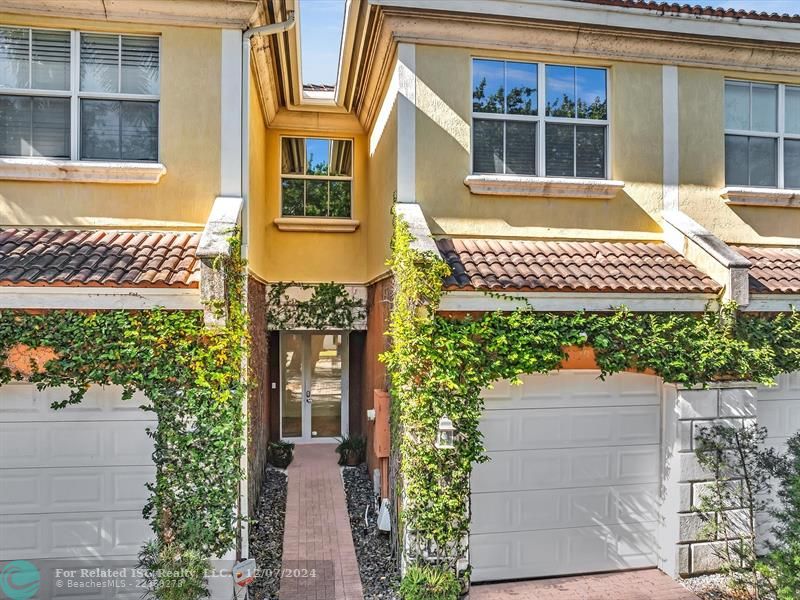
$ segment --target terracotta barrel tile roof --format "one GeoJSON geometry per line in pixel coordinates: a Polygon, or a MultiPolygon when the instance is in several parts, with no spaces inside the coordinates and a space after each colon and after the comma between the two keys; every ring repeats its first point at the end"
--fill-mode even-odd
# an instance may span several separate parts
{"type": "Polygon", "coordinates": [[[735,249],[752,263],[750,270],[750,290],[754,293],[776,293],[795,294],[800,293],[800,248],[781,248],[740,246],[735,249]]]}
{"type": "Polygon", "coordinates": [[[200,232],[137,232],[47,229],[0,229],[0,285],[51,285],[137,287],[197,287],[199,282],[199,262],[195,256],[200,236],[200,232]]]}
{"type": "Polygon", "coordinates": [[[437,239],[439,251],[452,269],[452,274],[445,282],[446,289],[513,291],[614,292],[621,293],[718,293],[721,287],[666,244],[660,243],[496,240],[486,239],[454,239],[437,239]]]}
{"type": "Polygon", "coordinates": [[[800,14],[782,14],[751,10],[747,10],[691,4],[645,0],[571,0],[577,2],[642,10],[658,11],[663,14],[684,15],[699,17],[709,17],[776,21],[794,23],[800,23],[800,14]]]}

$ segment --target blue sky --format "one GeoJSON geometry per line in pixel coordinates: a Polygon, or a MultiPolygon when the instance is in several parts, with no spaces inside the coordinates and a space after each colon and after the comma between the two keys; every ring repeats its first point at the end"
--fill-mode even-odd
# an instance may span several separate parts
{"type": "Polygon", "coordinates": [[[344,0],[299,0],[301,37],[302,71],[303,83],[335,84],[337,75],[339,54],[344,12],[344,0]]]}
{"type": "MultiPolygon", "coordinates": [[[[302,72],[304,83],[314,83],[335,84],[336,82],[345,0],[298,0],[300,9],[302,72]]],[[[741,9],[783,13],[800,13],[800,0],[697,0],[697,4],[720,6],[741,9]]]]}

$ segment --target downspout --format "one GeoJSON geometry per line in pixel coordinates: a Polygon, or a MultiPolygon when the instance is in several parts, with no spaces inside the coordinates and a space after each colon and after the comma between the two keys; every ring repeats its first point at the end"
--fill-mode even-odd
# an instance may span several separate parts
{"type": "Polygon", "coordinates": [[[288,11],[286,21],[244,30],[242,36],[242,91],[241,100],[242,104],[241,111],[242,118],[241,129],[241,141],[242,145],[241,152],[242,162],[241,175],[242,195],[244,202],[242,213],[242,249],[243,257],[247,258],[247,253],[249,242],[249,181],[250,177],[249,158],[249,105],[250,83],[250,40],[256,35],[271,35],[286,32],[295,27],[295,11],[288,11]]]}

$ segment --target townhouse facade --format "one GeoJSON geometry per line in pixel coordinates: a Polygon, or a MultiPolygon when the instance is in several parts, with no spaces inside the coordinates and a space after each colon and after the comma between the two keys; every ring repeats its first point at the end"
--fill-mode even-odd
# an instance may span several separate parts
{"type": "MultiPolygon", "coordinates": [[[[451,316],[518,308],[521,301],[542,312],[607,311],[623,306],[638,312],[696,313],[731,300],[743,311],[774,313],[790,310],[800,297],[800,18],[613,0],[572,1],[352,0],[347,3],[337,86],[303,86],[299,60],[301,7],[290,0],[142,2],[135,9],[86,1],[71,12],[58,2],[0,2],[0,307],[26,310],[199,309],[213,291],[208,265],[221,229],[240,225],[246,261],[251,343],[246,472],[239,510],[249,514],[261,483],[267,442],[281,438],[307,444],[359,433],[369,438],[368,464],[380,474],[380,494],[390,497],[389,382],[378,356],[385,349],[393,283],[386,262],[390,255],[393,210],[409,223],[420,248],[440,255],[451,268],[440,310],[451,316]],[[355,307],[352,320],[313,327],[270,321],[331,282],[355,307]]],[[[765,424],[776,446],[800,428],[800,373],[784,374],[772,389],[734,381],[686,391],[646,373],[622,373],[600,382],[592,357],[573,356],[557,373],[523,377],[522,387],[503,381],[486,390],[483,429],[489,462],[476,466],[472,478],[469,560],[473,582],[655,567],[677,577],[714,569],[712,543],[704,540],[691,505],[706,479],[693,458],[693,427],[720,418],[765,424]]],[[[132,560],[149,531],[140,513],[151,468],[146,434],[153,417],[121,403],[117,389],[91,390],[91,404],[54,413],[48,407],[56,392],[17,382],[0,388],[0,472],[5,482],[0,559],[109,556],[132,560]]],[[[245,533],[238,554],[248,555],[245,533]]]]}

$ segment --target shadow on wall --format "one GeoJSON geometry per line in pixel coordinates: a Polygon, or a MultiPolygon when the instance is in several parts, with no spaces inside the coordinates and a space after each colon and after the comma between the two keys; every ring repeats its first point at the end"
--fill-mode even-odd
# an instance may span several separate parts
{"type": "Polygon", "coordinates": [[[757,206],[729,205],[730,209],[747,225],[753,229],[758,235],[765,237],[773,237],[796,238],[800,244],[800,210],[789,208],[776,208],[757,206]]]}

